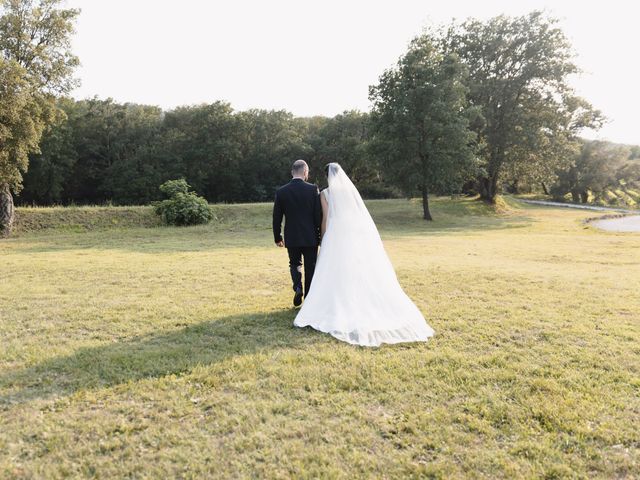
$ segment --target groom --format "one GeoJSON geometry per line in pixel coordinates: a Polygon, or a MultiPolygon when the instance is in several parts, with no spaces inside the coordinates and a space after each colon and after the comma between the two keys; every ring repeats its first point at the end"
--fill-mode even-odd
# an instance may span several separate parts
{"type": "Polygon", "coordinates": [[[287,246],[291,276],[295,293],[293,301],[294,306],[299,306],[302,302],[302,298],[308,295],[315,267],[320,239],[320,229],[322,218],[322,211],[318,187],[307,182],[309,171],[307,163],[303,160],[296,160],[293,164],[291,172],[293,178],[290,182],[277,190],[275,197],[273,212],[273,230],[275,243],[279,247],[287,246]],[[281,233],[281,227],[283,216],[285,217],[284,242],[281,233]],[[305,280],[304,291],[302,285],[302,274],[303,256],[305,280]]]}

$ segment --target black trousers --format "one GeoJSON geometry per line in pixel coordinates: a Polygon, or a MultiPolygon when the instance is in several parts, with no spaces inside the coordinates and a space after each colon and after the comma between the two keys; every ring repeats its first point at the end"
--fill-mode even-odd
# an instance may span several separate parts
{"type": "Polygon", "coordinates": [[[302,290],[302,278],[303,258],[304,256],[304,268],[305,286],[303,291],[305,298],[308,294],[314,273],[318,251],[318,246],[312,247],[287,247],[289,258],[289,263],[291,276],[293,283],[293,290],[295,291],[302,290]]]}

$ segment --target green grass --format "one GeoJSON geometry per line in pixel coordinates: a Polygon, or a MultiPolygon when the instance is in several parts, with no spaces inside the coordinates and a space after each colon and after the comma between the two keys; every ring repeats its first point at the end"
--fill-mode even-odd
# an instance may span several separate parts
{"type": "Polygon", "coordinates": [[[148,227],[159,226],[161,222],[158,216],[154,214],[152,207],[141,206],[125,207],[101,207],[97,206],[89,207],[22,207],[17,209],[15,233],[20,234],[48,230],[75,232],[108,228],[148,227]]]}
{"type": "MultiPolygon", "coordinates": [[[[420,221],[421,204],[399,200],[368,202],[402,285],[437,333],[428,344],[388,346],[377,349],[356,348],[310,329],[294,329],[286,252],[272,245],[269,204],[216,206],[217,220],[209,225],[187,228],[83,227],[81,233],[58,228],[25,230],[0,244],[0,478],[302,478],[421,477],[452,478],[638,478],[640,471],[640,235],[601,232],[581,222],[594,213],[518,205],[508,199],[500,215],[476,201],[437,199],[433,202],[434,223],[420,221]]],[[[33,212],[18,210],[25,223],[33,212]]]]}

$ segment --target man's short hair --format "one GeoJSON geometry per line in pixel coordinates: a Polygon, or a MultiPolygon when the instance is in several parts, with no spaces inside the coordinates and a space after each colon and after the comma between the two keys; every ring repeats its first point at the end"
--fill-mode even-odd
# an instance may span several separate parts
{"type": "Polygon", "coordinates": [[[304,172],[308,167],[307,163],[303,160],[302,159],[298,159],[293,163],[292,168],[292,173],[299,174],[304,172]]]}

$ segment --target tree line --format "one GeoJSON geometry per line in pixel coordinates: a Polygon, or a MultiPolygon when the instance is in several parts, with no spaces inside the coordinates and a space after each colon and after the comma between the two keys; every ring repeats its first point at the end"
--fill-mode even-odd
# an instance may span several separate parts
{"type": "Polygon", "coordinates": [[[38,204],[145,204],[160,198],[159,185],[170,179],[185,178],[195,191],[211,202],[247,202],[272,200],[276,188],[288,181],[291,164],[297,158],[305,158],[311,166],[312,180],[322,183],[322,166],[330,161],[340,161],[367,196],[380,197],[397,194],[393,189],[383,184],[376,166],[366,154],[369,125],[369,115],[354,111],[332,117],[298,118],[287,112],[259,110],[235,111],[225,102],[177,108],[167,112],[152,106],[117,103],[110,99],[104,100],[94,99],[78,101],[62,99],[58,107],[65,113],[66,119],[51,127],[43,137],[39,153],[31,156],[29,169],[24,176],[24,187],[17,199],[19,203],[38,204]]]}
{"type": "Polygon", "coordinates": [[[575,200],[589,200],[588,191],[605,190],[612,182],[637,182],[637,148],[620,148],[601,142],[586,142],[578,136],[584,128],[600,128],[605,116],[571,89],[568,79],[579,70],[570,44],[556,19],[537,11],[518,17],[500,16],[485,20],[472,19],[426,30],[412,41],[395,66],[381,73],[378,83],[369,87],[372,112],[348,112],[332,117],[298,118],[287,112],[258,110],[236,111],[225,102],[181,107],[166,112],[155,106],[125,104],[95,98],[78,102],[64,96],[74,87],[73,72],[78,62],[69,47],[78,10],[60,8],[60,0],[0,0],[0,230],[10,231],[14,194],[20,204],[87,203],[145,204],[160,197],[159,186],[167,180],[183,178],[210,202],[270,201],[277,186],[287,181],[289,166],[298,157],[309,161],[314,181],[323,184],[322,165],[333,160],[342,164],[366,197],[421,196],[424,219],[431,219],[428,200],[431,194],[474,192],[485,202],[494,202],[499,191],[540,188],[557,196],[569,192],[575,200]]]}
{"type": "MultiPolygon", "coordinates": [[[[193,188],[211,202],[250,202],[271,200],[276,188],[288,181],[290,164],[294,159],[305,158],[311,166],[311,181],[326,185],[321,167],[332,160],[341,163],[367,199],[397,197],[420,190],[412,184],[421,173],[417,160],[413,163],[402,148],[411,148],[407,143],[380,145],[371,113],[351,111],[332,117],[301,118],[284,111],[251,110],[240,112],[223,102],[178,108],[167,113],[154,106],[117,103],[110,99],[76,100],[65,98],[57,101],[64,118],[49,127],[42,139],[39,153],[30,155],[28,171],[24,174],[23,189],[16,198],[16,203],[28,205],[77,204],[147,204],[162,197],[158,186],[168,180],[184,177],[193,188]]],[[[501,176],[501,187],[515,193],[545,190],[559,199],[569,193],[574,201],[584,202],[624,183],[640,182],[640,147],[578,139],[574,151],[566,154],[566,162],[541,168],[531,161],[516,163],[501,176]]],[[[436,194],[478,193],[475,176],[480,168],[470,146],[474,142],[464,139],[466,150],[458,151],[430,173],[434,180],[428,189],[436,194]]],[[[447,119],[448,131],[442,137],[442,150],[449,147],[458,127],[461,135],[471,135],[470,131],[447,119]]],[[[402,122],[389,122],[389,128],[403,128],[402,122]]],[[[441,114],[450,115],[452,110],[446,108],[441,114]]]]}

